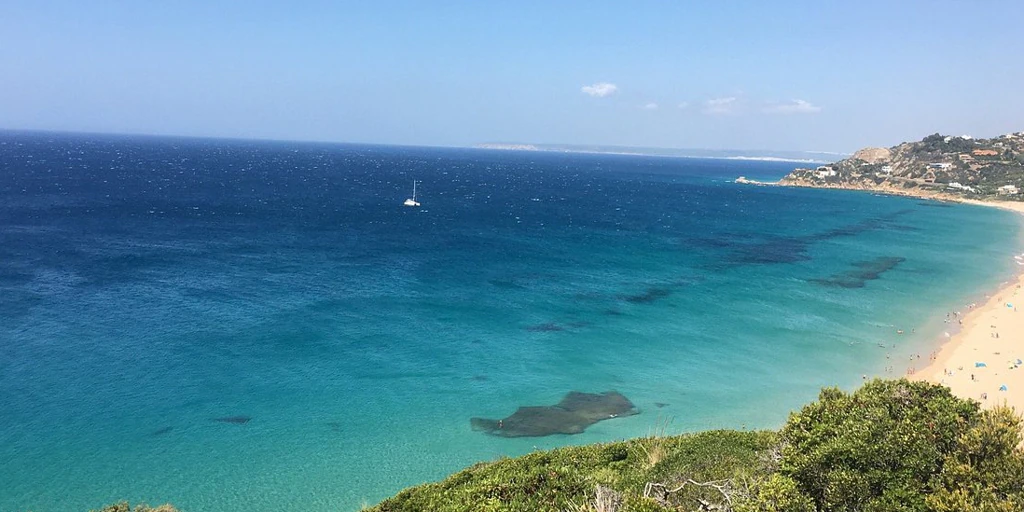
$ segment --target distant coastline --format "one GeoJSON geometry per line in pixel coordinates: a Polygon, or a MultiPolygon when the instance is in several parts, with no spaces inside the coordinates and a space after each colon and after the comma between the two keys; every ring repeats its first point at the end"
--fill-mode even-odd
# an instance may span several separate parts
{"type": "Polygon", "coordinates": [[[839,157],[849,156],[844,153],[805,151],[755,150],[732,150],[658,148],[613,146],[566,145],[520,143],[481,143],[471,147],[477,149],[507,151],[521,151],[617,155],[726,160],[782,162],[788,162],[812,164],[825,163],[839,157]]]}

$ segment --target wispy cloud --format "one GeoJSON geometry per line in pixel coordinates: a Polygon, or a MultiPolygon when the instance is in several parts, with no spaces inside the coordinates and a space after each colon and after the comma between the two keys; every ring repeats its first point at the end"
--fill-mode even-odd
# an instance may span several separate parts
{"type": "Polygon", "coordinates": [[[593,97],[605,97],[615,93],[619,88],[614,84],[606,82],[599,82],[591,85],[586,85],[581,88],[582,92],[593,97]]]}
{"type": "Polygon", "coordinates": [[[707,100],[704,104],[704,111],[706,114],[717,115],[724,115],[736,113],[739,105],[739,101],[737,97],[724,97],[707,100]]]}
{"type": "Polygon", "coordinates": [[[777,114],[811,114],[818,113],[822,110],[821,107],[814,105],[804,100],[796,99],[787,102],[775,103],[767,105],[764,109],[764,113],[777,114]]]}
{"type": "Polygon", "coordinates": [[[682,102],[677,105],[677,107],[680,109],[686,109],[690,106],[689,102],[682,102]]]}
{"type": "Polygon", "coordinates": [[[660,107],[657,103],[653,102],[649,102],[649,103],[644,104],[641,108],[645,110],[656,110],[660,107]]]}

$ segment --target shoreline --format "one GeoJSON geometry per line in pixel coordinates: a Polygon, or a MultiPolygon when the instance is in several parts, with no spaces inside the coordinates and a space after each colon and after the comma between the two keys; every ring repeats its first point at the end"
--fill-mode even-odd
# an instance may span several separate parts
{"type": "MultiPolygon", "coordinates": [[[[1024,360],[1024,270],[1024,266],[1009,280],[1004,282],[981,302],[967,305],[947,318],[958,323],[950,337],[939,345],[925,366],[907,377],[914,380],[923,380],[949,387],[955,396],[977,401],[985,408],[1007,405],[1014,408],[1018,415],[1024,413],[1024,363],[1017,363],[1024,360]]],[[[957,202],[998,208],[1017,213],[1024,225],[1024,203],[984,201],[959,198],[957,202]]]]}
{"type": "Polygon", "coordinates": [[[849,186],[843,183],[819,185],[803,181],[788,180],[784,177],[776,182],[763,184],[768,184],[785,187],[855,191],[866,192],[890,196],[895,196],[926,200],[971,204],[1001,208],[1024,214],[1024,201],[983,200],[967,198],[941,190],[908,189],[892,187],[885,187],[869,188],[857,186],[849,186]]]}
{"type": "MultiPolygon", "coordinates": [[[[912,380],[925,381],[946,386],[958,397],[978,401],[984,409],[1004,405],[1012,406],[1018,415],[1024,415],[1024,265],[1017,272],[990,294],[985,292],[983,301],[966,305],[958,311],[946,315],[949,322],[958,322],[951,326],[949,337],[937,345],[925,365],[918,370],[912,362],[905,377],[912,380]]],[[[775,185],[804,188],[835,189],[867,192],[932,201],[943,201],[1002,209],[1018,214],[1022,228],[1018,236],[1024,237],[1024,202],[970,199],[938,191],[921,192],[886,188],[877,189],[845,186],[818,186],[779,180],[775,185]]]]}

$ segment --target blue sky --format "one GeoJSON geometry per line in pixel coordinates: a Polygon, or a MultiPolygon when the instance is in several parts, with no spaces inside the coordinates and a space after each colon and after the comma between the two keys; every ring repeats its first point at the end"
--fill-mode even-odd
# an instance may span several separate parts
{"type": "Polygon", "coordinates": [[[60,130],[435,145],[470,145],[482,142],[525,142],[666,147],[849,151],[868,145],[889,145],[935,132],[988,136],[1024,129],[1024,66],[1020,62],[1020,30],[1024,1],[756,1],[511,2],[399,1],[351,2],[104,1],[0,0],[0,128],[60,130]]]}

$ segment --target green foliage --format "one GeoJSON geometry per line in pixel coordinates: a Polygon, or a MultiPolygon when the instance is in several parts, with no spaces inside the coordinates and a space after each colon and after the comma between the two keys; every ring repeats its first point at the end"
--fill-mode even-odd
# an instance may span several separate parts
{"type": "Polygon", "coordinates": [[[738,512],[815,512],[814,502],[800,491],[796,482],[790,478],[777,474],[773,474],[756,485],[749,500],[738,505],[738,512]]]}
{"type": "Polygon", "coordinates": [[[942,487],[926,499],[931,509],[936,512],[969,511],[1024,511],[1024,454],[1020,453],[1022,420],[1010,409],[1003,407],[983,412],[978,422],[961,435],[957,449],[946,461],[938,479],[942,487]]]}
{"type": "Polygon", "coordinates": [[[1020,422],[1007,410],[981,412],[977,403],[953,397],[948,388],[921,382],[875,380],[850,395],[835,389],[823,389],[818,400],[792,415],[782,432],[784,444],[781,473],[795,480],[801,492],[810,497],[819,511],[952,511],[966,503],[980,510],[1024,510],[1024,457],[1016,447],[1020,441],[1020,422]]]}
{"type": "MultiPolygon", "coordinates": [[[[649,482],[677,483],[689,477],[699,481],[747,477],[766,472],[763,454],[777,442],[775,434],[768,432],[711,431],[690,435],[638,439],[616,443],[563,448],[474,466],[439,482],[408,489],[370,509],[377,512],[450,511],[490,511],[591,510],[584,505],[593,501],[595,488],[599,484],[622,493],[624,510],[637,511],[664,510],[656,501],[643,498],[644,487],[649,482]]],[[[697,488],[671,496],[671,501],[683,503],[706,491],[697,488]]]]}

